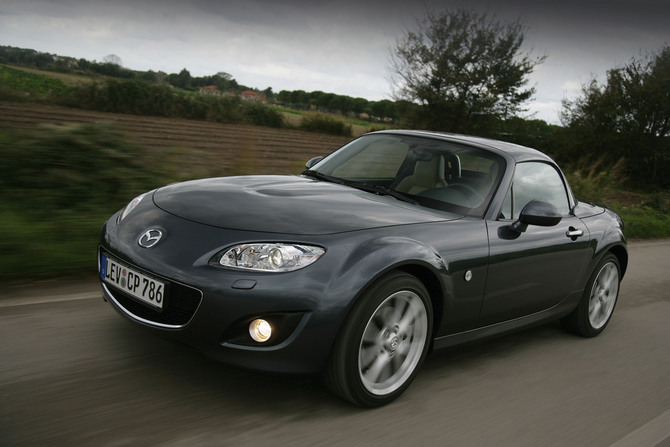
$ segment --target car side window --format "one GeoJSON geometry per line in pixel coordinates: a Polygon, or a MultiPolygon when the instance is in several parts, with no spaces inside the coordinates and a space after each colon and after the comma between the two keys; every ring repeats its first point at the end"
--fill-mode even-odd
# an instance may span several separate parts
{"type": "Polygon", "coordinates": [[[527,162],[517,164],[512,185],[505,198],[501,212],[501,218],[517,220],[521,211],[530,200],[540,200],[552,204],[564,215],[569,213],[570,207],[567,192],[561,176],[555,168],[549,164],[538,162],[527,162]]]}

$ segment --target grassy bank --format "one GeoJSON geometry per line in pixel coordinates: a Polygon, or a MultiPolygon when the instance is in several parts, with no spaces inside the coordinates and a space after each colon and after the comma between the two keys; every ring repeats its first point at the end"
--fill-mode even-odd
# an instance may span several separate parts
{"type": "Polygon", "coordinates": [[[606,165],[600,160],[593,162],[579,162],[571,166],[565,167],[566,176],[575,194],[580,198],[605,205],[618,213],[624,219],[626,236],[633,239],[665,238],[670,236],[670,191],[633,191],[624,188],[625,181],[624,170],[624,159],[613,165],[606,165]]]}
{"type": "Polygon", "coordinates": [[[139,192],[152,188],[177,177],[175,171],[169,166],[148,162],[150,155],[146,149],[130,144],[120,132],[107,124],[44,126],[30,133],[5,132],[0,134],[3,162],[0,166],[0,186],[3,192],[0,202],[0,273],[1,279],[43,278],[69,276],[83,272],[94,273],[96,244],[101,225],[112,213],[139,192]]]}

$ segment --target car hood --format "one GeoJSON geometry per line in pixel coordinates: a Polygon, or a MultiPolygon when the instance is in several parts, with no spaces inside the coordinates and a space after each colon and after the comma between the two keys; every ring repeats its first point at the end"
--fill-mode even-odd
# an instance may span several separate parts
{"type": "Polygon", "coordinates": [[[345,186],[304,177],[286,176],[244,176],[206,179],[174,184],[159,189],[152,194],[155,205],[168,213],[203,224],[223,228],[276,233],[309,235],[328,234],[387,226],[434,222],[457,219],[463,216],[442,212],[403,202],[388,196],[382,196],[345,186]]]}

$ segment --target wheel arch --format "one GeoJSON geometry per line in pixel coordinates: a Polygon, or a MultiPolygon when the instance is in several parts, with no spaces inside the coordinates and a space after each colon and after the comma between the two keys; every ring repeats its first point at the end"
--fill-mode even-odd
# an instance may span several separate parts
{"type": "MultiPolygon", "coordinates": [[[[375,307],[381,302],[385,302],[390,298],[389,291],[398,291],[404,288],[418,292],[419,288],[424,289],[420,293],[432,302],[425,312],[434,313],[436,300],[432,293],[440,280],[424,265],[408,263],[389,268],[372,278],[359,292],[347,311],[340,327],[322,375],[323,380],[331,390],[346,400],[365,407],[372,407],[385,404],[399,396],[411,383],[426,355],[431,351],[435,332],[429,328],[434,327],[435,315],[429,319],[422,335],[425,339],[425,344],[421,344],[421,351],[416,351],[407,359],[414,358],[416,362],[406,370],[401,366],[402,377],[386,394],[372,395],[377,393],[365,383],[358,357],[352,360],[350,354],[353,347],[359,346],[358,350],[363,349],[362,340],[357,334],[361,327],[360,324],[376,313],[375,307]],[[358,371],[358,379],[353,378],[351,367],[355,364],[358,371]],[[404,278],[405,286],[398,281],[404,278]],[[411,280],[411,286],[407,286],[407,280],[411,280]],[[352,336],[355,343],[352,347],[352,336]]],[[[396,338],[400,340],[412,340],[412,337],[401,337],[399,334],[396,338]]],[[[406,364],[404,359],[401,364],[406,364]]],[[[362,332],[360,337],[364,337],[362,332]]]]}
{"type": "Polygon", "coordinates": [[[622,279],[627,269],[629,259],[626,244],[626,239],[623,230],[623,224],[619,216],[611,210],[606,209],[604,213],[581,219],[586,225],[589,230],[591,237],[594,251],[588,275],[585,279],[586,281],[601,259],[609,253],[615,255],[620,265],[622,279]]]}
{"type": "Polygon", "coordinates": [[[386,268],[380,271],[369,280],[358,292],[349,304],[338,330],[337,338],[346,320],[350,318],[353,309],[370,288],[372,288],[380,279],[397,271],[406,273],[415,277],[422,283],[428,292],[431,304],[432,316],[432,329],[431,342],[438,330],[442,319],[445,306],[445,296],[444,289],[437,273],[433,267],[423,261],[415,260],[405,262],[393,265],[386,268]]]}
{"type": "Polygon", "coordinates": [[[438,332],[439,324],[442,320],[444,309],[444,290],[438,277],[435,272],[423,265],[419,264],[404,264],[406,265],[397,266],[395,270],[401,270],[415,277],[421,281],[428,291],[432,307],[433,319],[431,343],[434,337],[438,332]]]}
{"type": "Polygon", "coordinates": [[[330,292],[339,298],[350,297],[338,320],[334,341],[340,337],[346,321],[350,319],[354,308],[369,289],[385,276],[395,271],[400,271],[416,277],[426,288],[431,301],[432,319],[431,343],[441,328],[445,311],[448,307],[449,292],[448,278],[451,274],[448,264],[440,255],[437,250],[415,239],[402,236],[382,236],[356,244],[354,249],[348,252],[347,256],[342,262],[330,282],[330,292]]]}
{"type": "Polygon", "coordinates": [[[607,252],[615,255],[618,259],[621,271],[621,278],[622,280],[627,269],[628,263],[628,253],[624,246],[619,245],[615,245],[610,248],[607,252]]]}

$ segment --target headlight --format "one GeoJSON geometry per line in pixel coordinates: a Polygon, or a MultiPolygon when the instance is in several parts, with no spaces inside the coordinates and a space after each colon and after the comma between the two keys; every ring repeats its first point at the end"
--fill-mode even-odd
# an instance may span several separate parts
{"type": "Polygon", "coordinates": [[[136,197],[130,202],[128,203],[119,216],[118,221],[119,224],[131,211],[137,207],[146,194],[147,193],[145,193],[136,197]]]}
{"type": "Polygon", "coordinates": [[[287,272],[296,270],[307,266],[319,259],[325,251],[323,248],[305,245],[277,243],[255,243],[238,245],[223,251],[212,259],[212,263],[221,266],[248,270],[270,272],[287,272]]]}

